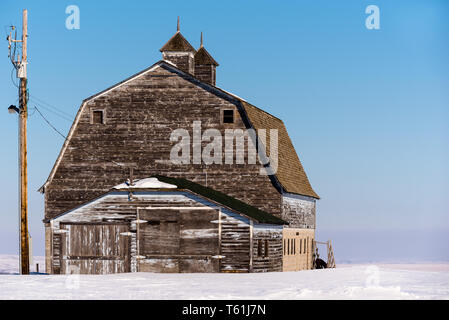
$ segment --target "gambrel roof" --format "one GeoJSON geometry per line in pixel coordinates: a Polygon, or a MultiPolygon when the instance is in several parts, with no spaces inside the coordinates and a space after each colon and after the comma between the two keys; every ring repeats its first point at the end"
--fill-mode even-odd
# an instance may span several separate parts
{"type": "Polygon", "coordinates": [[[280,119],[252,105],[245,100],[237,96],[222,89],[207,83],[202,82],[194,77],[194,76],[179,69],[173,64],[167,61],[161,60],[148,68],[84,100],[77,114],[67,137],[56,161],[46,182],[38,191],[45,192],[45,186],[49,184],[53,178],[57,168],[79,121],[82,111],[88,102],[97,98],[139,77],[160,67],[182,76],[193,83],[223,98],[227,99],[238,106],[245,117],[250,128],[257,129],[267,129],[267,143],[269,143],[269,129],[277,129],[279,142],[278,151],[279,159],[277,172],[272,178],[274,182],[281,188],[280,192],[293,193],[319,199],[319,197],[312,188],[284,124],[280,119]]]}
{"type": "Polygon", "coordinates": [[[270,141],[269,134],[269,129],[278,129],[278,166],[276,176],[281,185],[286,192],[299,194],[319,199],[319,197],[312,188],[304,169],[297,154],[283,122],[279,119],[245,101],[241,101],[242,104],[254,129],[266,129],[267,135],[266,142],[267,156],[270,150],[269,145],[270,141]]]}

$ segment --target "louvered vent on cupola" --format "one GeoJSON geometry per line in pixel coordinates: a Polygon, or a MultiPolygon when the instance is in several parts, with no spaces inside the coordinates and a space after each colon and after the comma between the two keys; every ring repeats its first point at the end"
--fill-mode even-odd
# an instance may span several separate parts
{"type": "Polygon", "coordinates": [[[216,84],[216,68],[219,64],[217,63],[203,46],[203,36],[201,32],[201,43],[200,47],[196,53],[195,52],[194,61],[195,61],[194,72],[195,77],[201,81],[202,81],[215,86],[216,84]]]}
{"type": "Polygon", "coordinates": [[[194,56],[196,51],[190,44],[180,33],[179,18],[178,16],[177,32],[172,37],[160,50],[162,53],[163,59],[168,61],[174,64],[181,70],[190,74],[194,75],[194,56]]]}

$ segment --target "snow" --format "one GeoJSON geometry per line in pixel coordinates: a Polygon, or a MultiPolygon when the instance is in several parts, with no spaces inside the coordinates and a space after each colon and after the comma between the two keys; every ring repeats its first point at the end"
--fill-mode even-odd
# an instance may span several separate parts
{"type": "MultiPolygon", "coordinates": [[[[295,272],[240,274],[236,273],[204,274],[175,274],[133,273],[106,275],[53,275],[37,274],[22,276],[17,274],[18,257],[13,255],[0,255],[0,299],[173,299],[177,300],[226,299],[378,299],[449,299],[449,263],[428,264],[376,264],[338,265],[336,269],[314,270],[295,272]]],[[[44,270],[43,257],[34,257],[35,262],[39,262],[41,270],[44,270]]]]}
{"type": "Polygon", "coordinates": [[[177,67],[176,64],[175,64],[172,62],[168,60],[165,59],[161,60],[168,64],[173,65],[171,66],[177,67]]]}
{"type": "Polygon", "coordinates": [[[161,189],[173,189],[177,188],[177,186],[172,184],[165,183],[160,181],[156,178],[146,178],[144,179],[136,180],[132,186],[130,186],[128,182],[123,183],[118,185],[113,188],[116,189],[130,189],[128,188],[137,189],[154,189],[152,188],[161,189]]]}

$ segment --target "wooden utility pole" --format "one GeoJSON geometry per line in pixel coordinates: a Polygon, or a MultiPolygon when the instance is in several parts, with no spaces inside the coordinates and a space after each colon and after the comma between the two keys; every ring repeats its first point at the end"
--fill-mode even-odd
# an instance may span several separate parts
{"type": "Polygon", "coordinates": [[[23,72],[20,74],[19,99],[20,103],[19,124],[19,146],[20,188],[20,254],[21,258],[20,265],[20,270],[21,274],[30,274],[30,268],[29,236],[28,225],[28,198],[27,189],[28,185],[27,168],[27,117],[28,113],[27,106],[27,75],[26,73],[27,65],[27,11],[26,8],[23,12],[22,45],[22,55],[20,63],[23,72]]]}

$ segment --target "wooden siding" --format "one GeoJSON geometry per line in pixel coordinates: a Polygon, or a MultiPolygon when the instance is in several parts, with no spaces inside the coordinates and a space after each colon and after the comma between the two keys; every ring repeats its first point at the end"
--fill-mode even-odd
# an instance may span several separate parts
{"type": "Polygon", "coordinates": [[[224,257],[221,262],[221,271],[226,272],[250,272],[250,228],[249,224],[226,216],[222,217],[221,224],[222,233],[221,236],[221,253],[224,257]]]}
{"type": "MultiPolygon", "coordinates": [[[[79,267],[83,273],[132,272],[250,272],[251,250],[256,252],[251,244],[251,229],[249,219],[239,214],[188,192],[180,191],[134,192],[131,199],[127,192],[113,192],[52,220],[53,239],[63,236],[67,247],[65,255],[71,259],[65,259],[66,267],[60,272],[67,273],[69,265],[79,267]],[[124,229],[109,232],[108,240],[103,240],[106,226],[122,225],[124,229]],[[127,251],[111,251],[111,247],[116,240],[123,249],[125,238],[128,242],[127,251]],[[92,244],[98,242],[103,243],[105,249],[93,249],[92,244]],[[116,238],[117,233],[127,232],[131,234],[116,238]],[[107,257],[117,257],[114,262],[107,262],[107,257]],[[126,264],[122,264],[123,256],[126,255],[126,264]],[[57,230],[68,230],[67,234],[57,230]],[[140,235],[138,242],[136,232],[140,235]],[[137,208],[140,214],[137,218],[137,208]]],[[[269,239],[269,258],[259,260],[254,256],[255,272],[270,271],[279,271],[282,263],[279,246],[281,242],[278,238],[283,227],[264,225],[263,233],[256,227],[253,235],[255,239],[269,239]]],[[[58,246],[53,246],[53,261],[60,259],[58,246]]]]}
{"type": "Polygon", "coordinates": [[[253,229],[253,267],[252,265],[253,272],[267,272],[282,271],[282,228],[265,225],[255,225],[253,229]]]}
{"type": "Polygon", "coordinates": [[[45,272],[49,274],[53,273],[52,272],[53,263],[52,246],[52,234],[51,227],[49,223],[46,223],[45,226],[45,272]]]}
{"type": "Polygon", "coordinates": [[[219,255],[218,226],[216,222],[219,214],[218,210],[200,207],[179,209],[174,208],[166,209],[153,208],[149,209],[139,209],[139,218],[145,221],[138,224],[139,246],[139,251],[138,255],[142,257],[139,263],[138,271],[179,272],[218,272],[218,260],[213,257],[219,255]]]}
{"type": "Polygon", "coordinates": [[[60,223],[60,230],[67,230],[67,233],[63,233],[56,235],[56,239],[60,238],[61,246],[60,250],[62,254],[60,258],[61,264],[61,273],[65,274],[75,272],[82,274],[104,274],[113,273],[130,272],[130,238],[122,234],[129,231],[129,225],[124,223],[104,223],[100,224],[80,223],[60,223]]]}
{"type": "MultiPolygon", "coordinates": [[[[239,112],[236,113],[236,120],[234,124],[221,124],[220,112],[224,108],[240,108],[239,102],[230,100],[214,93],[209,89],[196,84],[165,66],[161,66],[130,81],[106,93],[87,101],[81,109],[78,122],[74,128],[70,141],[51,180],[45,188],[46,218],[51,218],[97,197],[106,192],[113,186],[123,182],[129,176],[129,167],[134,166],[134,178],[145,178],[157,174],[185,178],[206,185],[275,215],[281,216],[281,196],[268,177],[259,174],[260,165],[253,164],[236,164],[232,165],[220,164],[205,165],[201,164],[175,165],[170,162],[170,152],[174,143],[170,142],[170,135],[173,130],[180,128],[188,130],[192,138],[193,121],[202,121],[202,132],[207,129],[218,129],[224,138],[226,129],[245,129],[246,127],[239,112]],[[91,110],[104,109],[105,124],[91,124],[91,110]],[[124,164],[120,166],[112,162],[124,164]]],[[[223,142],[223,156],[226,148],[223,142]]],[[[207,142],[203,141],[202,146],[206,146],[207,142]]]]}
{"type": "Polygon", "coordinates": [[[312,251],[312,243],[315,237],[315,229],[284,228],[283,233],[283,271],[290,271],[309,270],[313,268],[312,251]]]}
{"type": "Polygon", "coordinates": [[[54,274],[60,274],[62,270],[61,271],[62,257],[62,252],[61,248],[62,242],[62,235],[60,234],[53,234],[52,243],[52,249],[53,253],[52,262],[52,269],[54,274]]]}
{"type": "Polygon", "coordinates": [[[290,222],[289,227],[292,228],[311,229],[315,229],[316,223],[316,199],[309,197],[293,194],[285,193],[282,197],[282,218],[285,220],[290,222]]]}

